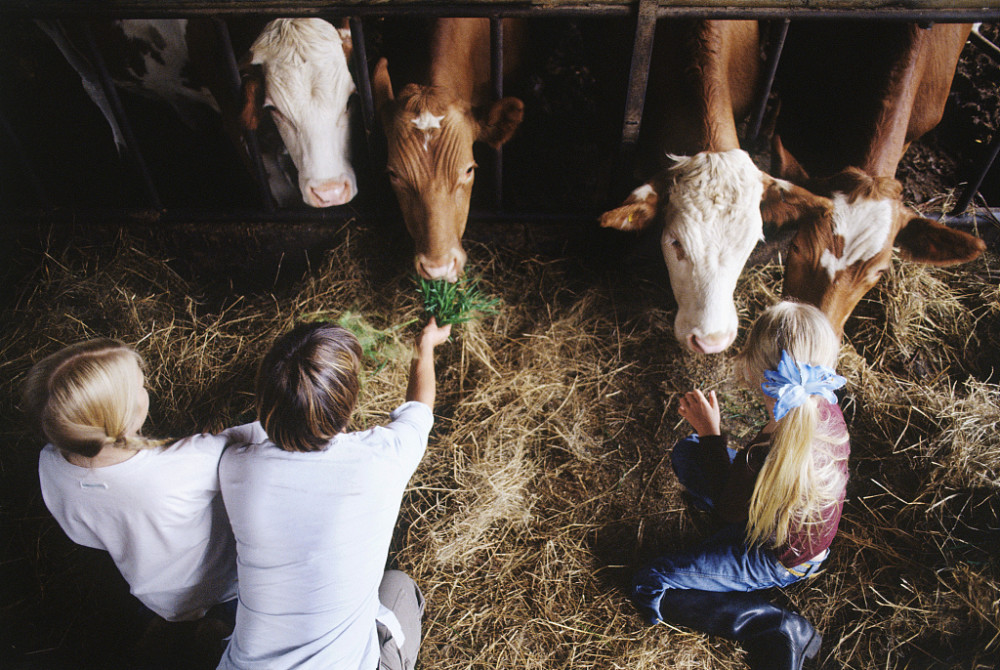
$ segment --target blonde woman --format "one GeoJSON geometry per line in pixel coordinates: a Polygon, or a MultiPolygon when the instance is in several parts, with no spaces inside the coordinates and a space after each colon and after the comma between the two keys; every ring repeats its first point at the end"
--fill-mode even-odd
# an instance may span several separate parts
{"type": "Polygon", "coordinates": [[[784,301],[766,310],[753,326],[745,348],[738,357],[742,380],[761,394],[770,421],[746,447],[731,449],[721,431],[719,406],[715,393],[692,390],[680,400],[679,412],[697,432],[676,445],[671,455],[675,472],[696,506],[714,512],[724,526],[718,533],[692,550],[663,555],[636,573],[632,597],[650,623],[666,620],[743,641],[753,668],[798,668],[819,650],[820,637],[804,618],[775,606],[749,591],[789,585],[816,573],[827,555],[841,516],[847,479],[848,433],[834,391],[846,382],[834,372],[840,343],[824,315],[812,306],[784,301]]]}
{"type": "Polygon", "coordinates": [[[221,498],[217,467],[225,445],[233,441],[245,442],[264,435],[258,424],[233,428],[217,436],[202,434],[175,441],[149,439],[140,433],[150,407],[141,358],[132,348],[106,338],[73,344],[41,360],[29,371],[24,390],[24,408],[35,428],[49,442],[40,453],[39,474],[44,503],[72,541],[85,546],[108,551],[135,596],[144,606],[143,616],[153,622],[152,612],[169,621],[196,620],[214,607],[213,618],[232,625],[236,607],[237,583],[235,542],[221,498]]]}

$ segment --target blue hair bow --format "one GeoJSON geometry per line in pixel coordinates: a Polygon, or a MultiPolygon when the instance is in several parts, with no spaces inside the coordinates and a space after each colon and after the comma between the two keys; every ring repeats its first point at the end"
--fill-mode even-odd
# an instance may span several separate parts
{"type": "Polygon", "coordinates": [[[789,410],[803,404],[810,395],[819,395],[831,403],[836,404],[837,399],[833,391],[846,385],[846,379],[838,375],[831,369],[821,365],[813,365],[797,362],[787,351],[783,349],[777,372],[769,370],[764,372],[765,381],[760,385],[767,396],[775,399],[774,416],[776,421],[781,420],[789,410]]]}

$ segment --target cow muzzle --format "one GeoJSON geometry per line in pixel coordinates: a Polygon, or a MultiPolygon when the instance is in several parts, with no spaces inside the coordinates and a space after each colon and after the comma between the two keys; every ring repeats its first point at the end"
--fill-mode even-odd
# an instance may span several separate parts
{"type": "Polygon", "coordinates": [[[430,280],[444,280],[452,283],[456,282],[464,269],[465,255],[461,250],[452,253],[444,262],[437,262],[419,253],[415,260],[416,270],[421,277],[430,280]]]}
{"type": "Polygon", "coordinates": [[[303,193],[305,203],[311,207],[322,208],[346,204],[356,195],[352,180],[346,177],[336,178],[315,184],[308,184],[303,193]]]}
{"type": "Polygon", "coordinates": [[[688,335],[685,342],[687,346],[692,352],[702,354],[709,354],[720,353],[729,347],[735,339],[736,335],[735,331],[730,332],[714,333],[702,336],[693,333],[688,335]]]}

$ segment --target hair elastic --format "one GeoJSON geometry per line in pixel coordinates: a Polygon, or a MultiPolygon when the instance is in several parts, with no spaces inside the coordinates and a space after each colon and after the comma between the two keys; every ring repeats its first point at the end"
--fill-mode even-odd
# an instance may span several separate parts
{"type": "Polygon", "coordinates": [[[810,395],[820,395],[830,403],[837,404],[837,399],[833,391],[846,385],[846,379],[825,366],[807,364],[798,362],[784,349],[776,371],[766,370],[764,374],[765,380],[760,386],[766,395],[776,400],[774,408],[774,417],[776,421],[781,420],[789,410],[803,404],[810,395]]]}

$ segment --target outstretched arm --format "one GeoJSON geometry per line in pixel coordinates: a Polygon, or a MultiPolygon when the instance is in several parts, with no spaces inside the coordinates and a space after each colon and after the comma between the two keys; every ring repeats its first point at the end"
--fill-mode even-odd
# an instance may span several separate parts
{"type": "Polygon", "coordinates": [[[433,316],[417,338],[415,355],[412,362],[408,387],[406,397],[406,401],[418,401],[433,409],[436,391],[436,384],[433,353],[434,348],[445,341],[450,334],[451,324],[442,327],[438,327],[433,316]]]}

